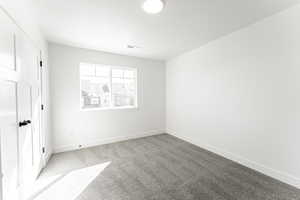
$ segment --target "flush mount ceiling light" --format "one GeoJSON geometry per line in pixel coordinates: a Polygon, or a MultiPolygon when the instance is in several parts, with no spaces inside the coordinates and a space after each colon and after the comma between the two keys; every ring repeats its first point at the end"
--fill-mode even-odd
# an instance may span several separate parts
{"type": "Polygon", "coordinates": [[[145,3],[144,1],[142,8],[143,6],[144,11],[150,14],[155,14],[160,13],[163,9],[165,4],[163,0],[145,0],[145,3]]]}

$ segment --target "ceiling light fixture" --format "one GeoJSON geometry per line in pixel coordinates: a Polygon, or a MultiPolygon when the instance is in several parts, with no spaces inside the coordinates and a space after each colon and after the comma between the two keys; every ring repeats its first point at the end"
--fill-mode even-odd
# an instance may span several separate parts
{"type": "Polygon", "coordinates": [[[144,11],[150,14],[155,14],[160,13],[163,9],[165,4],[163,0],[145,0],[145,3],[144,1],[142,8],[143,6],[144,11]]]}

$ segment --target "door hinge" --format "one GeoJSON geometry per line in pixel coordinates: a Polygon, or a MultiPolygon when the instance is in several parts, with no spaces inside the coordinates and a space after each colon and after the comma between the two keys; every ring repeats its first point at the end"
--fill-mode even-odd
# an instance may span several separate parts
{"type": "Polygon", "coordinates": [[[40,61],[40,67],[44,66],[43,65],[43,61],[40,61]]]}
{"type": "Polygon", "coordinates": [[[42,148],[42,152],[44,155],[45,151],[45,147],[42,148]]]}
{"type": "Polygon", "coordinates": [[[41,110],[44,110],[44,105],[42,104],[41,106],[41,110]]]}

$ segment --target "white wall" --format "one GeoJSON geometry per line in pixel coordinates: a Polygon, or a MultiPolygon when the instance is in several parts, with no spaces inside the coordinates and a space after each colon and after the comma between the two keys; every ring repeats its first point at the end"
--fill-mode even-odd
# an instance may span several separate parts
{"type": "Polygon", "coordinates": [[[49,159],[52,153],[52,142],[50,122],[50,110],[49,77],[49,68],[47,64],[48,58],[48,46],[46,41],[44,37],[39,28],[36,16],[36,8],[33,0],[0,0],[0,9],[3,9],[12,19],[27,35],[31,39],[35,46],[43,52],[44,72],[44,90],[43,99],[45,107],[43,123],[46,145],[45,143],[46,153],[46,159],[49,159]]]}
{"type": "Polygon", "coordinates": [[[52,117],[52,128],[54,135],[54,147],[56,152],[74,149],[79,145],[88,146],[131,138],[150,134],[163,133],[165,129],[165,64],[162,62],[112,54],[95,51],[76,48],[54,44],[49,44],[49,58],[51,67],[50,78],[51,87],[52,117]],[[135,67],[138,67],[138,109],[110,110],[80,111],[79,66],[80,62],[94,63],[111,65],[135,67]]]}
{"type": "Polygon", "coordinates": [[[6,12],[10,15],[20,28],[24,30],[29,37],[38,45],[41,47],[45,48],[46,44],[46,42],[43,36],[40,31],[37,20],[36,15],[36,8],[34,2],[34,0],[0,0],[0,6],[3,7],[6,12]]]}
{"type": "Polygon", "coordinates": [[[214,41],[204,46],[175,58],[167,62],[166,83],[167,120],[166,125],[167,132],[173,134],[258,170],[281,180],[300,187],[300,68],[300,6],[296,6],[266,19],[258,23],[214,41]]]}

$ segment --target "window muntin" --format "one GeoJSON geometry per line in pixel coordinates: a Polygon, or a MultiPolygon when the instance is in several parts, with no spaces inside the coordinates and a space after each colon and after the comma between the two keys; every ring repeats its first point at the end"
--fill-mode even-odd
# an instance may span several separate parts
{"type": "Polygon", "coordinates": [[[81,109],[85,110],[92,109],[103,109],[126,108],[132,108],[137,107],[137,72],[136,68],[123,67],[119,67],[100,65],[81,63],[80,66],[80,78],[81,92],[80,96],[81,100],[81,109]]]}

